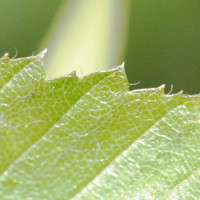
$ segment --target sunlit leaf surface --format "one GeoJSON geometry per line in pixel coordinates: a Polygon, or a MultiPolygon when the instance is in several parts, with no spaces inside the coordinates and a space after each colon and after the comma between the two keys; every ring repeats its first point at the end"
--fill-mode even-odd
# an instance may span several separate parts
{"type": "Polygon", "coordinates": [[[129,91],[129,86],[123,66],[104,72],[98,72],[79,78],[74,71],[68,75],[50,80],[45,80],[45,75],[42,66],[42,61],[45,51],[36,56],[18,59],[10,59],[6,53],[0,60],[0,199],[6,200],[43,199],[55,200],[66,199],[190,199],[194,199],[200,197],[200,127],[199,123],[200,117],[200,107],[199,96],[186,96],[181,93],[164,95],[164,85],[157,88],[129,91]]]}

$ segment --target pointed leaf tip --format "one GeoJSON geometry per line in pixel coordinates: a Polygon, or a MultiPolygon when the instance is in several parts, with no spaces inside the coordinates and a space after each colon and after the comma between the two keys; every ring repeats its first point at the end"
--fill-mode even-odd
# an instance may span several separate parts
{"type": "Polygon", "coordinates": [[[5,59],[9,57],[9,53],[5,53],[1,58],[1,59],[5,59]]]}
{"type": "Polygon", "coordinates": [[[69,76],[76,76],[76,70],[74,70],[67,75],[69,76]]]}
{"type": "Polygon", "coordinates": [[[123,62],[119,67],[124,69],[125,65],[125,62],[123,62]]]}
{"type": "Polygon", "coordinates": [[[156,89],[160,90],[164,90],[165,86],[165,84],[164,84],[160,86],[156,89]]]}
{"type": "Polygon", "coordinates": [[[48,49],[46,47],[44,50],[40,52],[37,56],[41,58],[42,59],[43,59],[48,49]]]}

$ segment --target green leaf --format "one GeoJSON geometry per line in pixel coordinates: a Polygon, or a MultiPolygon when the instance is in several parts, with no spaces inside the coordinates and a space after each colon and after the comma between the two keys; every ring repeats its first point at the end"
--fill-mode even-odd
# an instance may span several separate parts
{"type": "Polygon", "coordinates": [[[11,199],[17,200],[26,199],[116,199],[191,199],[200,197],[200,173],[199,169],[200,163],[199,157],[200,153],[200,108],[199,95],[194,96],[184,95],[180,92],[172,95],[164,93],[164,85],[156,88],[128,91],[129,86],[123,66],[104,72],[96,72],[80,78],[76,76],[75,70],[68,75],[46,81],[42,65],[42,61],[45,51],[38,55],[19,59],[10,59],[6,53],[0,60],[0,199],[6,200],[11,199]]]}

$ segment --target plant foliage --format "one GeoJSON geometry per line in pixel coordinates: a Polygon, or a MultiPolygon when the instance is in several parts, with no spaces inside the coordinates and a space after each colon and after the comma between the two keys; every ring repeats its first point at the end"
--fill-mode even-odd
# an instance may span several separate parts
{"type": "Polygon", "coordinates": [[[45,79],[42,63],[45,50],[38,55],[26,58],[10,59],[6,53],[0,60],[0,199],[6,200],[11,199],[17,200],[26,199],[52,199],[56,200],[65,199],[182,199],[192,199],[200,196],[200,173],[199,169],[200,163],[200,108],[199,95],[194,96],[184,95],[180,92],[172,95],[164,93],[164,85],[156,88],[129,91],[129,86],[123,65],[114,69],[102,72],[96,72],[83,77],[79,78],[74,71],[68,75],[49,80],[45,79]]]}

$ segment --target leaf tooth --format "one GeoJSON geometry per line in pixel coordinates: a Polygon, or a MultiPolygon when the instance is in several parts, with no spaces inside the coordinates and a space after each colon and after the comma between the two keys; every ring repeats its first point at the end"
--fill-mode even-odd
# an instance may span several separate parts
{"type": "Polygon", "coordinates": [[[8,59],[9,57],[9,53],[5,53],[0,59],[4,60],[2,59],[8,59]]]}
{"type": "Polygon", "coordinates": [[[184,91],[185,90],[182,90],[174,94],[171,95],[175,96],[182,96],[184,91]]]}
{"type": "Polygon", "coordinates": [[[118,69],[119,71],[123,71],[125,67],[125,62],[122,63],[122,64],[115,68],[118,69]]]}
{"type": "Polygon", "coordinates": [[[125,66],[125,62],[124,62],[118,67],[124,68],[125,66]]]}
{"type": "Polygon", "coordinates": [[[67,75],[69,76],[77,76],[76,72],[78,71],[74,70],[67,75]]]}
{"type": "Polygon", "coordinates": [[[48,49],[46,47],[44,50],[40,52],[37,56],[38,57],[41,59],[43,59],[48,49]]]}
{"type": "Polygon", "coordinates": [[[164,84],[160,86],[156,89],[160,90],[164,90],[165,86],[165,84],[164,84]]]}
{"type": "Polygon", "coordinates": [[[175,94],[178,95],[182,96],[184,91],[185,90],[182,90],[177,93],[175,94]]]}

